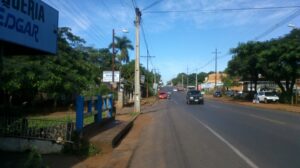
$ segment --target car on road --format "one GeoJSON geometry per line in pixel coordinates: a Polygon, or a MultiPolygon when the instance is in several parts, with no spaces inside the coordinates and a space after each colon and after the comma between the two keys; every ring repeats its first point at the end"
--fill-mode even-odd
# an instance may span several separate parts
{"type": "Polygon", "coordinates": [[[173,92],[177,92],[179,90],[177,88],[173,88],[173,92]]]}
{"type": "Polygon", "coordinates": [[[277,96],[276,92],[266,91],[260,91],[259,93],[258,91],[257,98],[259,102],[262,102],[268,103],[271,102],[277,102],[279,101],[279,97],[277,96]]]}
{"type": "Polygon", "coordinates": [[[204,103],[204,99],[203,96],[200,91],[194,90],[189,90],[186,95],[186,103],[189,104],[195,103],[198,104],[202,104],[204,103]]]}
{"type": "Polygon", "coordinates": [[[213,95],[215,97],[222,97],[222,95],[221,91],[215,91],[213,95]]]}
{"type": "Polygon", "coordinates": [[[167,92],[161,91],[160,91],[158,95],[159,99],[167,99],[169,96],[167,92]]]}

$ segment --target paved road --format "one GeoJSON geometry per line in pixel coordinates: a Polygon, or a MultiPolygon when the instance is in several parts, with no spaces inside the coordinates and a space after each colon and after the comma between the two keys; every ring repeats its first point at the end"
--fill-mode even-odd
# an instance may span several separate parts
{"type": "Polygon", "coordinates": [[[185,102],[185,94],[176,91],[172,96],[171,100],[166,100],[160,101],[152,112],[153,121],[150,125],[146,127],[142,134],[137,148],[131,161],[130,168],[148,167],[150,168],[157,167],[184,168],[210,168],[214,167],[229,168],[254,168],[258,167],[263,168],[275,168],[279,167],[288,168],[300,168],[300,115],[292,113],[266,110],[225,103],[214,100],[205,100],[204,105],[187,105],[185,102]]]}

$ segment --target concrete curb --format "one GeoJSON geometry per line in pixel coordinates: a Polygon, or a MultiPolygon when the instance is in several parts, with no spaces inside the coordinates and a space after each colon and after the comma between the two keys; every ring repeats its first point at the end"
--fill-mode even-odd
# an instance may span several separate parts
{"type": "MultiPolygon", "coordinates": [[[[129,165],[130,161],[132,158],[136,145],[130,145],[129,149],[126,150],[122,149],[114,149],[110,160],[105,164],[104,168],[127,168],[129,165]]],[[[113,144],[115,148],[116,147],[126,135],[130,130],[133,126],[134,122],[138,117],[141,114],[139,114],[133,118],[127,125],[127,126],[118,133],[113,140],[113,144]]]]}
{"type": "MultiPolygon", "coordinates": [[[[138,145],[138,139],[135,139],[134,141],[128,144],[126,144],[126,146],[122,148],[116,148],[114,149],[110,160],[106,163],[104,167],[107,168],[128,168],[130,164],[133,157],[133,155],[138,145]]],[[[141,112],[142,113],[137,114],[127,125],[123,130],[118,133],[118,134],[114,139],[113,145],[114,144],[115,146],[113,147],[116,147],[130,130],[133,126],[135,121],[139,116],[145,114],[141,112]]],[[[156,105],[155,104],[160,101],[157,100],[150,104],[150,106],[156,105]]]]}
{"type": "Polygon", "coordinates": [[[139,114],[133,118],[118,134],[113,138],[112,143],[113,148],[115,148],[127,134],[129,132],[133,125],[135,120],[136,120],[136,118],[141,114],[139,114]]]}

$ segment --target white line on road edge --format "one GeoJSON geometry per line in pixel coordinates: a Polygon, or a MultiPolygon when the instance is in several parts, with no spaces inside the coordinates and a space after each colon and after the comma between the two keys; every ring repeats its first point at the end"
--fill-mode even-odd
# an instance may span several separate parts
{"type": "Polygon", "coordinates": [[[206,128],[213,134],[223,142],[230,148],[241,158],[252,168],[258,168],[258,166],[254,163],[240,151],[236,148],[224,138],[207,125],[203,123],[203,122],[198,119],[194,117],[192,117],[196,120],[206,128]]]}
{"type": "Polygon", "coordinates": [[[248,116],[263,120],[268,121],[273,123],[282,125],[286,125],[286,123],[281,121],[276,120],[267,118],[266,117],[262,117],[257,115],[251,114],[248,115],[248,116]]]}

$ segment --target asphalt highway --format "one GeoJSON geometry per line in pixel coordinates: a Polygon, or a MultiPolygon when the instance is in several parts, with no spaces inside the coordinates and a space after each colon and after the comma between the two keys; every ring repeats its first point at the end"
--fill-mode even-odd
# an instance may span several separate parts
{"type": "Polygon", "coordinates": [[[152,123],[144,129],[129,166],[133,168],[149,167],[191,168],[263,168],[300,168],[300,115],[293,113],[262,109],[233,104],[225,103],[220,101],[204,99],[204,105],[187,105],[185,101],[185,96],[184,92],[173,92],[170,100],[160,100],[155,107],[155,110],[149,111],[153,119],[152,123]]]}

